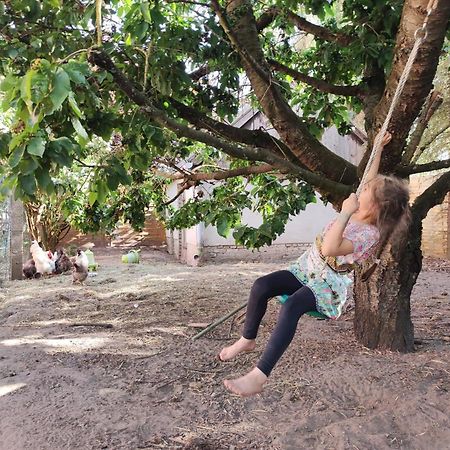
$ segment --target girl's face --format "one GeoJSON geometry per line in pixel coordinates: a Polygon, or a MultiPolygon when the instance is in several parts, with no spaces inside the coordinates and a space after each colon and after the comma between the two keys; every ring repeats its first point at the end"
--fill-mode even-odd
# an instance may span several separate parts
{"type": "Polygon", "coordinates": [[[364,186],[360,194],[359,199],[359,211],[364,214],[370,214],[373,210],[374,206],[373,193],[374,182],[370,181],[364,184],[364,186]]]}

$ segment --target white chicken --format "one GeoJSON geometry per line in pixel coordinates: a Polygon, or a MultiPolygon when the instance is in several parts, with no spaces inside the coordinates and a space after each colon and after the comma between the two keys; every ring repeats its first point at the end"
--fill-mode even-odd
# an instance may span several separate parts
{"type": "Polygon", "coordinates": [[[58,253],[56,250],[55,253],[53,253],[50,251],[47,252],[47,253],[49,257],[52,268],[52,270],[53,274],[56,270],[56,262],[58,258],[58,253]]]}
{"type": "Polygon", "coordinates": [[[54,269],[54,261],[52,261],[47,252],[42,249],[39,245],[37,241],[33,241],[30,247],[30,252],[35,263],[36,268],[36,272],[43,275],[52,273],[54,269]]]}

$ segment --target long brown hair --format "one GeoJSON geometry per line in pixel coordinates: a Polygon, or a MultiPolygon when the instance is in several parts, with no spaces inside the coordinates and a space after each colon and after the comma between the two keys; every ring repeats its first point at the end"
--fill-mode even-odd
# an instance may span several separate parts
{"type": "Polygon", "coordinates": [[[401,238],[403,233],[397,233],[397,231],[405,232],[410,223],[409,190],[405,182],[397,177],[381,175],[377,175],[371,182],[371,188],[372,198],[374,205],[374,221],[380,233],[380,244],[384,245],[395,231],[396,238],[401,238]]]}
{"type": "Polygon", "coordinates": [[[407,185],[403,180],[392,176],[378,175],[370,181],[370,187],[372,195],[373,207],[370,216],[372,223],[377,226],[380,236],[375,255],[376,262],[367,270],[362,275],[362,280],[366,282],[378,264],[378,259],[387,243],[392,238],[393,244],[403,246],[411,220],[411,214],[409,204],[409,190],[407,185]]]}

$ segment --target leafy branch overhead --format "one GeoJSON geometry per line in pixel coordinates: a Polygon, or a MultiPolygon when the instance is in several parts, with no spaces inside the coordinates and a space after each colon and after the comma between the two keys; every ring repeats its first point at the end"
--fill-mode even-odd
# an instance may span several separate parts
{"type": "MultiPolygon", "coordinates": [[[[11,190],[26,200],[55,195],[60,171],[80,167],[89,168],[92,175],[82,189],[83,207],[92,228],[100,221],[129,220],[139,227],[147,207],[153,206],[170,227],[186,226],[202,221],[216,225],[223,235],[234,229],[236,240],[252,247],[269,243],[282,232],[288,219],[313,200],[312,188],[337,206],[355,187],[367,157],[358,168],[337,155],[319,141],[325,128],[335,125],[342,135],[351,131],[351,115],[363,110],[369,150],[374,136],[382,122],[414,39],[414,34],[424,20],[428,0],[349,1],[279,0],[256,2],[237,0],[232,2],[150,1],[132,2],[120,0],[64,2],[60,0],[14,0],[0,3],[1,106],[5,131],[0,137],[1,195],[11,190]],[[263,113],[269,121],[268,129],[249,130],[232,125],[241,106],[246,104],[263,113]],[[242,209],[248,207],[261,213],[265,221],[257,231],[243,225],[242,209]],[[178,211],[169,200],[178,200],[186,188],[196,186],[197,195],[178,211]],[[176,173],[181,183],[179,192],[168,194],[166,180],[173,180],[176,173]],[[100,139],[107,143],[107,151],[99,156],[90,144],[100,139]],[[255,199],[250,195],[251,189],[258,189],[255,199]]],[[[422,46],[390,128],[394,135],[381,163],[384,171],[405,175],[449,166],[444,160],[416,164],[410,137],[430,90],[448,30],[450,4],[441,0],[429,20],[428,37],[422,46]]],[[[419,119],[414,139],[414,143],[427,126],[419,119]]],[[[447,188],[440,182],[438,194],[429,194],[429,204],[447,188]]]]}

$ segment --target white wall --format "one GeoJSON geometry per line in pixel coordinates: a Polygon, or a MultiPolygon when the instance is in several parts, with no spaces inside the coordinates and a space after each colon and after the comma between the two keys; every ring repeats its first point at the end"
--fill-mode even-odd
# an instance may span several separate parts
{"type": "MultiPolygon", "coordinates": [[[[292,217],[286,225],[285,232],[274,241],[274,244],[303,243],[313,242],[316,236],[331,219],[336,214],[331,205],[325,206],[319,199],[317,203],[307,205],[306,209],[294,217],[292,217]]],[[[203,236],[203,246],[228,245],[236,245],[231,233],[228,238],[221,237],[217,232],[215,227],[208,226],[204,229],[203,236]]],[[[263,223],[260,215],[246,209],[243,213],[243,223],[256,227],[263,223]]]]}

